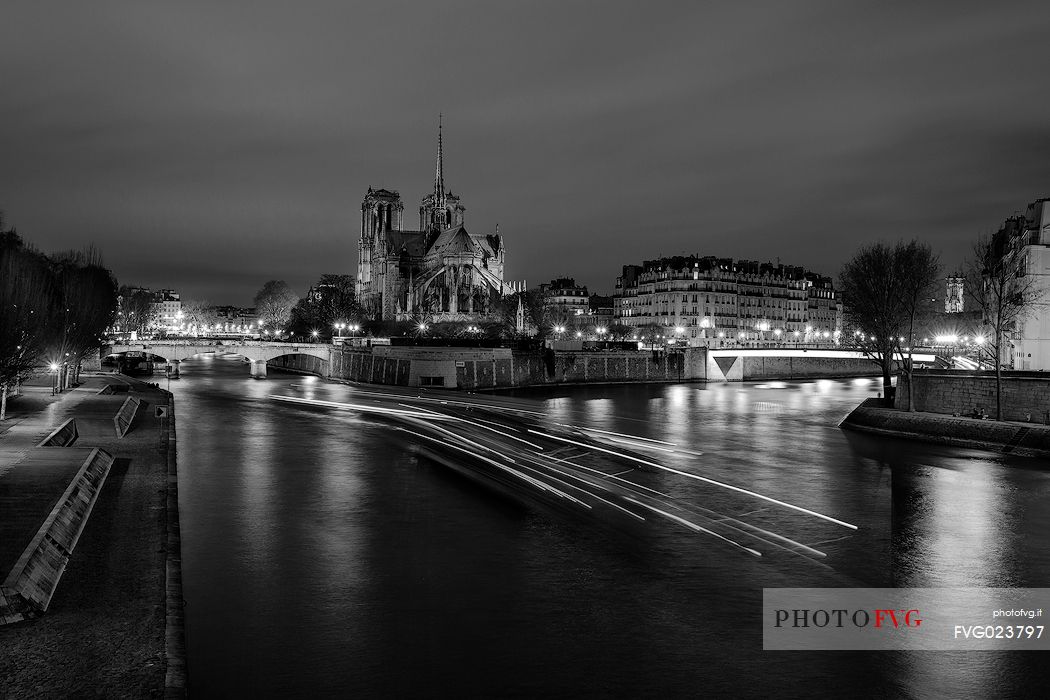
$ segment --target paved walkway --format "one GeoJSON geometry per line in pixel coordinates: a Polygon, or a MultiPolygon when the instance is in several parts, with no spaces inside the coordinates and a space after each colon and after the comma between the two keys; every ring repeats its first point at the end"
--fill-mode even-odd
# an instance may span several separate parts
{"type": "Polygon", "coordinates": [[[165,563],[167,476],[167,424],[154,415],[154,405],[168,403],[167,395],[150,385],[114,375],[85,375],[82,386],[52,398],[50,386],[31,385],[8,405],[11,419],[0,424],[0,582],[47,517],[92,448],[100,447],[117,458],[45,615],[30,621],[0,626],[0,697],[103,696],[140,697],[164,693],[165,563]],[[112,417],[129,394],[98,395],[106,383],[128,387],[143,402],[126,437],[117,438],[112,417]],[[76,417],[79,437],[72,447],[37,447],[40,441],[69,417],[76,417]]]}
{"type": "Polygon", "coordinates": [[[7,409],[7,419],[0,423],[0,477],[23,458],[27,451],[35,447],[65,420],[74,415],[83,401],[89,397],[97,396],[99,391],[109,383],[124,387],[128,386],[128,380],[114,374],[85,376],[82,384],[78,387],[53,395],[50,383],[40,379],[23,386],[21,395],[9,399],[7,409]]]}

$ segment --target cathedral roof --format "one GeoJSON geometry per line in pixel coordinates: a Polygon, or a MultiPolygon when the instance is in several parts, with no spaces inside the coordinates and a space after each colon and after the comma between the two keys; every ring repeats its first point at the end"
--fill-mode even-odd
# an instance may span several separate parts
{"type": "Polygon", "coordinates": [[[473,236],[469,235],[463,225],[442,231],[434,241],[429,252],[435,252],[441,255],[474,254],[478,247],[473,236]]]}
{"type": "Polygon", "coordinates": [[[403,251],[412,256],[420,257],[425,254],[425,235],[423,232],[411,231],[399,231],[391,230],[386,232],[386,238],[387,250],[392,251],[403,251]]]}
{"type": "Polygon", "coordinates": [[[491,235],[478,234],[480,235],[470,235],[474,242],[487,256],[497,256],[498,249],[502,248],[502,238],[499,234],[491,235]]]}

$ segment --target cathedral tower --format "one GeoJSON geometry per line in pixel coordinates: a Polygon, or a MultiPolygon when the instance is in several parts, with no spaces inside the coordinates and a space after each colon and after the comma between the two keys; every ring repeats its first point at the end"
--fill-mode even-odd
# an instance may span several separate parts
{"type": "Polygon", "coordinates": [[[402,231],[404,207],[398,192],[384,189],[373,190],[370,186],[361,205],[361,232],[359,240],[358,269],[356,288],[358,299],[369,296],[368,290],[372,288],[374,278],[383,274],[382,268],[374,263],[386,257],[387,231],[402,231]]]}

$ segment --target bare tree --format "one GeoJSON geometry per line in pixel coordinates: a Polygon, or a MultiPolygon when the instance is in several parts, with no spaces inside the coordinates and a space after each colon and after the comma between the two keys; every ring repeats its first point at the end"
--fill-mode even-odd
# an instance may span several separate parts
{"type": "Polygon", "coordinates": [[[862,351],[881,368],[885,401],[891,406],[893,397],[892,374],[895,360],[902,359],[904,333],[911,333],[916,318],[909,312],[908,298],[924,286],[907,278],[914,273],[924,247],[914,242],[909,244],[899,243],[893,248],[881,242],[865,247],[844,265],[839,277],[846,322],[856,331],[856,343],[862,351]]]}
{"type": "Polygon", "coordinates": [[[39,365],[50,340],[48,318],[54,305],[54,280],[46,257],[25,245],[15,231],[3,231],[0,224],[0,421],[6,418],[7,398],[11,387],[24,379],[39,365]]]}
{"type": "Polygon", "coordinates": [[[101,257],[95,249],[89,247],[84,251],[73,251],[54,256],[52,265],[58,296],[58,305],[52,313],[53,335],[50,352],[59,364],[63,379],[61,385],[67,387],[77,381],[83,360],[91,353],[98,353],[101,334],[112,324],[116,308],[117,284],[111,272],[103,266],[101,257]]]}
{"type": "Polygon", "coordinates": [[[912,349],[915,343],[916,325],[922,326],[932,314],[933,308],[929,303],[940,277],[940,262],[929,246],[913,240],[906,244],[898,244],[894,252],[900,272],[900,287],[902,310],[905,317],[905,323],[907,344],[906,349],[907,355],[903,363],[907,375],[908,395],[908,411],[915,411],[913,371],[914,366],[912,349]]]}
{"type": "Polygon", "coordinates": [[[984,341],[977,346],[982,356],[994,365],[996,380],[996,420],[1002,420],[1002,372],[1004,351],[1011,338],[1018,332],[1026,317],[1042,304],[1042,291],[1034,276],[1027,274],[1026,261],[1018,257],[1016,250],[1011,248],[1010,228],[1005,227],[993,235],[981,235],[975,243],[964,273],[964,293],[982,313],[981,323],[984,341]]]}
{"type": "Polygon", "coordinates": [[[186,300],[181,303],[182,322],[188,327],[194,327],[199,331],[203,327],[209,325],[215,325],[218,321],[218,316],[213,307],[206,300],[186,300]]]}
{"type": "Polygon", "coordinates": [[[119,305],[117,323],[121,332],[128,333],[134,331],[143,335],[155,322],[152,294],[149,290],[125,286],[119,288],[119,305]]]}
{"type": "Polygon", "coordinates": [[[267,282],[255,297],[254,302],[257,314],[265,324],[274,327],[275,332],[283,331],[289,321],[292,310],[298,301],[298,296],[292,292],[287,283],[282,280],[272,280],[267,282]]]}

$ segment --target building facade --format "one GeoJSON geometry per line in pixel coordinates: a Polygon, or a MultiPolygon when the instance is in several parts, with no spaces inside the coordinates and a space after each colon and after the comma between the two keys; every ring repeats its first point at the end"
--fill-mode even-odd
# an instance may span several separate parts
{"type": "Polygon", "coordinates": [[[181,320],[182,303],[179,293],[171,289],[165,289],[153,292],[153,300],[151,304],[151,315],[156,319],[157,327],[164,330],[176,329],[181,320]]]}
{"type": "Polygon", "coordinates": [[[491,234],[470,234],[465,227],[465,208],[460,198],[446,188],[443,170],[443,135],[439,124],[434,190],[421,199],[418,229],[411,230],[405,227],[404,205],[397,191],[369,188],[362,203],[356,284],[357,300],[369,318],[384,320],[470,321],[475,322],[487,320],[493,314],[495,301],[519,288],[504,282],[504,242],[498,230],[491,234]]]}
{"type": "Polygon", "coordinates": [[[539,292],[543,299],[545,315],[552,324],[566,326],[575,324],[579,317],[585,316],[590,308],[588,290],[585,285],[577,285],[574,278],[557,278],[548,283],[539,284],[539,292]]]}
{"type": "Polygon", "coordinates": [[[1050,370],[1050,198],[1042,198],[1030,204],[1025,215],[1008,219],[993,238],[993,245],[1019,279],[1021,286],[1027,286],[1029,302],[1019,317],[1009,340],[1012,346],[1007,359],[1015,370],[1050,370]]]}
{"type": "Polygon", "coordinates": [[[614,322],[670,337],[676,336],[697,344],[708,344],[712,341],[754,344],[805,343],[835,344],[841,335],[842,307],[830,279],[797,267],[715,257],[676,256],[625,266],[617,282],[613,302],[614,322]]]}

